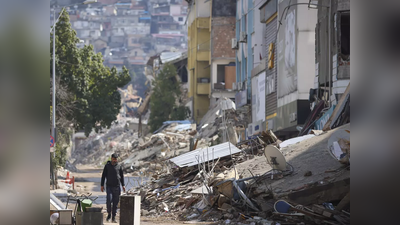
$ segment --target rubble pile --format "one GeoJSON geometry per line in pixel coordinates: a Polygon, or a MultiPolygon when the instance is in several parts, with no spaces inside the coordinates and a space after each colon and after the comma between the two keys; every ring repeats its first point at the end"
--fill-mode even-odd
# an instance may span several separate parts
{"type": "MultiPolygon", "coordinates": [[[[142,216],[153,217],[171,218],[176,220],[196,222],[205,221],[218,221],[225,224],[349,224],[349,181],[345,178],[349,176],[348,164],[342,164],[339,158],[334,160],[327,150],[322,150],[329,135],[315,131],[314,138],[308,138],[289,140],[282,142],[270,131],[261,132],[253,142],[258,144],[257,148],[263,149],[267,146],[276,146],[283,155],[290,159],[293,155],[293,166],[289,162],[286,170],[275,170],[272,165],[260,174],[252,171],[256,167],[266,163],[265,156],[258,152],[254,157],[242,150],[235,154],[212,160],[199,161],[195,166],[178,166],[172,163],[173,159],[165,160],[155,174],[144,185],[129,190],[127,194],[132,195],[140,195],[142,200],[142,216]],[[314,158],[322,161],[310,163],[310,167],[324,171],[309,170],[309,166],[302,169],[299,162],[315,154],[322,154],[314,158]],[[334,170],[323,170],[332,166],[339,166],[334,170]],[[295,154],[305,154],[299,157],[295,154]],[[250,171],[245,175],[244,170],[250,171]],[[311,149],[304,146],[313,146],[311,149]]],[[[349,141],[340,134],[332,134],[331,137],[335,137],[343,152],[349,152],[349,141]]],[[[250,142],[236,144],[238,148],[249,148],[250,142]]]]}
{"type": "Polygon", "coordinates": [[[92,138],[85,143],[78,159],[74,163],[91,162],[114,152],[120,153],[124,170],[132,176],[139,176],[145,178],[146,183],[141,183],[127,192],[128,195],[140,195],[142,202],[142,216],[153,217],[167,217],[177,220],[196,222],[205,221],[216,221],[228,224],[349,224],[349,177],[350,151],[349,126],[324,132],[313,130],[307,135],[287,140],[283,142],[276,137],[272,131],[263,131],[250,137],[242,138],[239,134],[244,117],[241,112],[236,111],[234,103],[228,99],[220,99],[200,123],[198,127],[190,121],[166,121],[161,128],[152,134],[138,138],[136,134],[125,129],[123,123],[118,124],[105,133],[92,138]]]}
{"type": "Polygon", "coordinates": [[[126,129],[126,121],[120,121],[112,125],[110,129],[104,129],[101,133],[93,134],[86,139],[83,143],[72,152],[71,159],[71,163],[74,165],[84,164],[87,165],[93,164],[98,166],[102,166],[110,157],[112,153],[117,152],[123,157],[127,157],[133,149],[132,146],[134,140],[137,140],[137,133],[133,133],[133,132],[126,129]]]}
{"type": "MultiPolygon", "coordinates": [[[[72,165],[84,164],[87,165],[93,164],[97,166],[102,166],[108,160],[112,153],[118,153],[127,170],[139,169],[140,161],[147,161],[152,158],[168,156],[165,154],[177,154],[181,151],[185,152],[189,151],[189,146],[191,137],[190,133],[196,130],[196,125],[188,121],[169,121],[165,122],[163,127],[153,134],[149,134],[139,139],[138,134],[126,128],[128,123],[121,119],[109,129],[105,130],[101,133],[92,135],[83,142],[72,154],[72,165]],[[135,165],[132,164],[131,161],[135,161],[135,165]]],[[[205,141],[200,140],[198,146],[204,145],[205,141]]],[[[145,166],[148,164],[143,164],[140,166],[145,166]]]]}
{"type": "Polygon", "coordinates": [[[205,139],[215,144],[227,141],[229,141],[235,144],[241,139],[245,140],[241,135],[237,135],[237,131],[242,130],[248,122],[249,117],[243,112],[236,110],[236,106],[234,102],[227,98],[220,98],[214,105],[206,114],[200,122],[197,130],[198,134],[195,136],[199,139],[205,139]],[[228,136],[224,137],[224,131],[228,130],[228,136]]]}

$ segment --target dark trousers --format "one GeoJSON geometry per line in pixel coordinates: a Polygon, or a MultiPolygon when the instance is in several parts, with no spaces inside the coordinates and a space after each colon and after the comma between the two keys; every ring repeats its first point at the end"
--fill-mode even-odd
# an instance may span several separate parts
{"type": "Polygon", "coordinates": [[[120,187],[108,187],[107,185],[106,189],[107,197],[106,202],[107,206],[107,210],[108,214],[111,214],[112,211],[112,217],[115,218],[117,210],[118,202],[119,204],[119,199],[121,191],[120,187]],[[111,202],[112,204],[112,209],[111,206],[111,202]]]}

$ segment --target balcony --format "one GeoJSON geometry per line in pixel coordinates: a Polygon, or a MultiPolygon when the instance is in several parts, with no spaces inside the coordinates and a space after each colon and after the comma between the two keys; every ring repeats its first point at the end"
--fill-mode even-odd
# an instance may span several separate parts
{"type": "Polygon", "coordinates": [[[206,18],[198,18],[197,21],[197,28],[208,29],[210,28],[210,18],[208,17],[206,18]]]}
{"type": "Polygon", "coordinates": [[[200,61],[209,61],[210,55],[210,42],[206,42],[206,43],[199,44],[197,47],[197,60],[200,61]]]}
{"type": "Polygon", "coordinates": [[[200,95],[208,95],[209,93],[210,87],[210,83],[197,83],[197,94],[200,95]]]}

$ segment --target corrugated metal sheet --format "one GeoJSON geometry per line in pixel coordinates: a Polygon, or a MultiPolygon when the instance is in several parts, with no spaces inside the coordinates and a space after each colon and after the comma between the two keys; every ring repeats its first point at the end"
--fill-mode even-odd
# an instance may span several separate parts
{"type": "MultiPolygon", "coordinates": [[[[273,76],[275,82],[274,86],[276,91],[266,96],[266,116],[272,115],[272,114],[276,113],[277,105],[277,45],[276,41],[277,23],[277,16],[276,18],[266,25],[266,46],[269,46],[270,43],[274,43],[274,49],[275,53],[274,62],[274,66],[272,69],[268,69],[268,62],[267,65],[266,72],[266,76],[273,76]]],[[[268,60],[269,53],[268,55],[268,53],[269,49],[267,47],[267,55],[266,60],[268,60]]]]}
{"type": "Polygon", "coordinates": [[[234,154],[239,153],[241,150],[236,147],[236,146],[229,142],[228,142],[221,144],[210,147],[192,151],[174,158],[170,159],[170,161],[180,167],[188,167],[196,165],[200,162],[201,163],[210,161],[214,159],[216,160],[216,159],[230,155],[231,153],[234,154]],[[207,151],[208,149],[208,153],[207,155],[207,151]]]}

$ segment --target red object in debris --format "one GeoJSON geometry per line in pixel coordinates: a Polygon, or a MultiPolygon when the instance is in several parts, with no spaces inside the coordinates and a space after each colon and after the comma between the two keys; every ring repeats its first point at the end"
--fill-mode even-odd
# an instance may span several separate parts
{"type": "Polygon", "coordinates": [[[70,176],[69,171],[67,171],[66,179],[64,180],[59,181],[62,182],[63,182],[67,184],[72,184],[73,186],[73,191],[74,189],[75,180],[74,175],[71,180],[70,176]]]}

